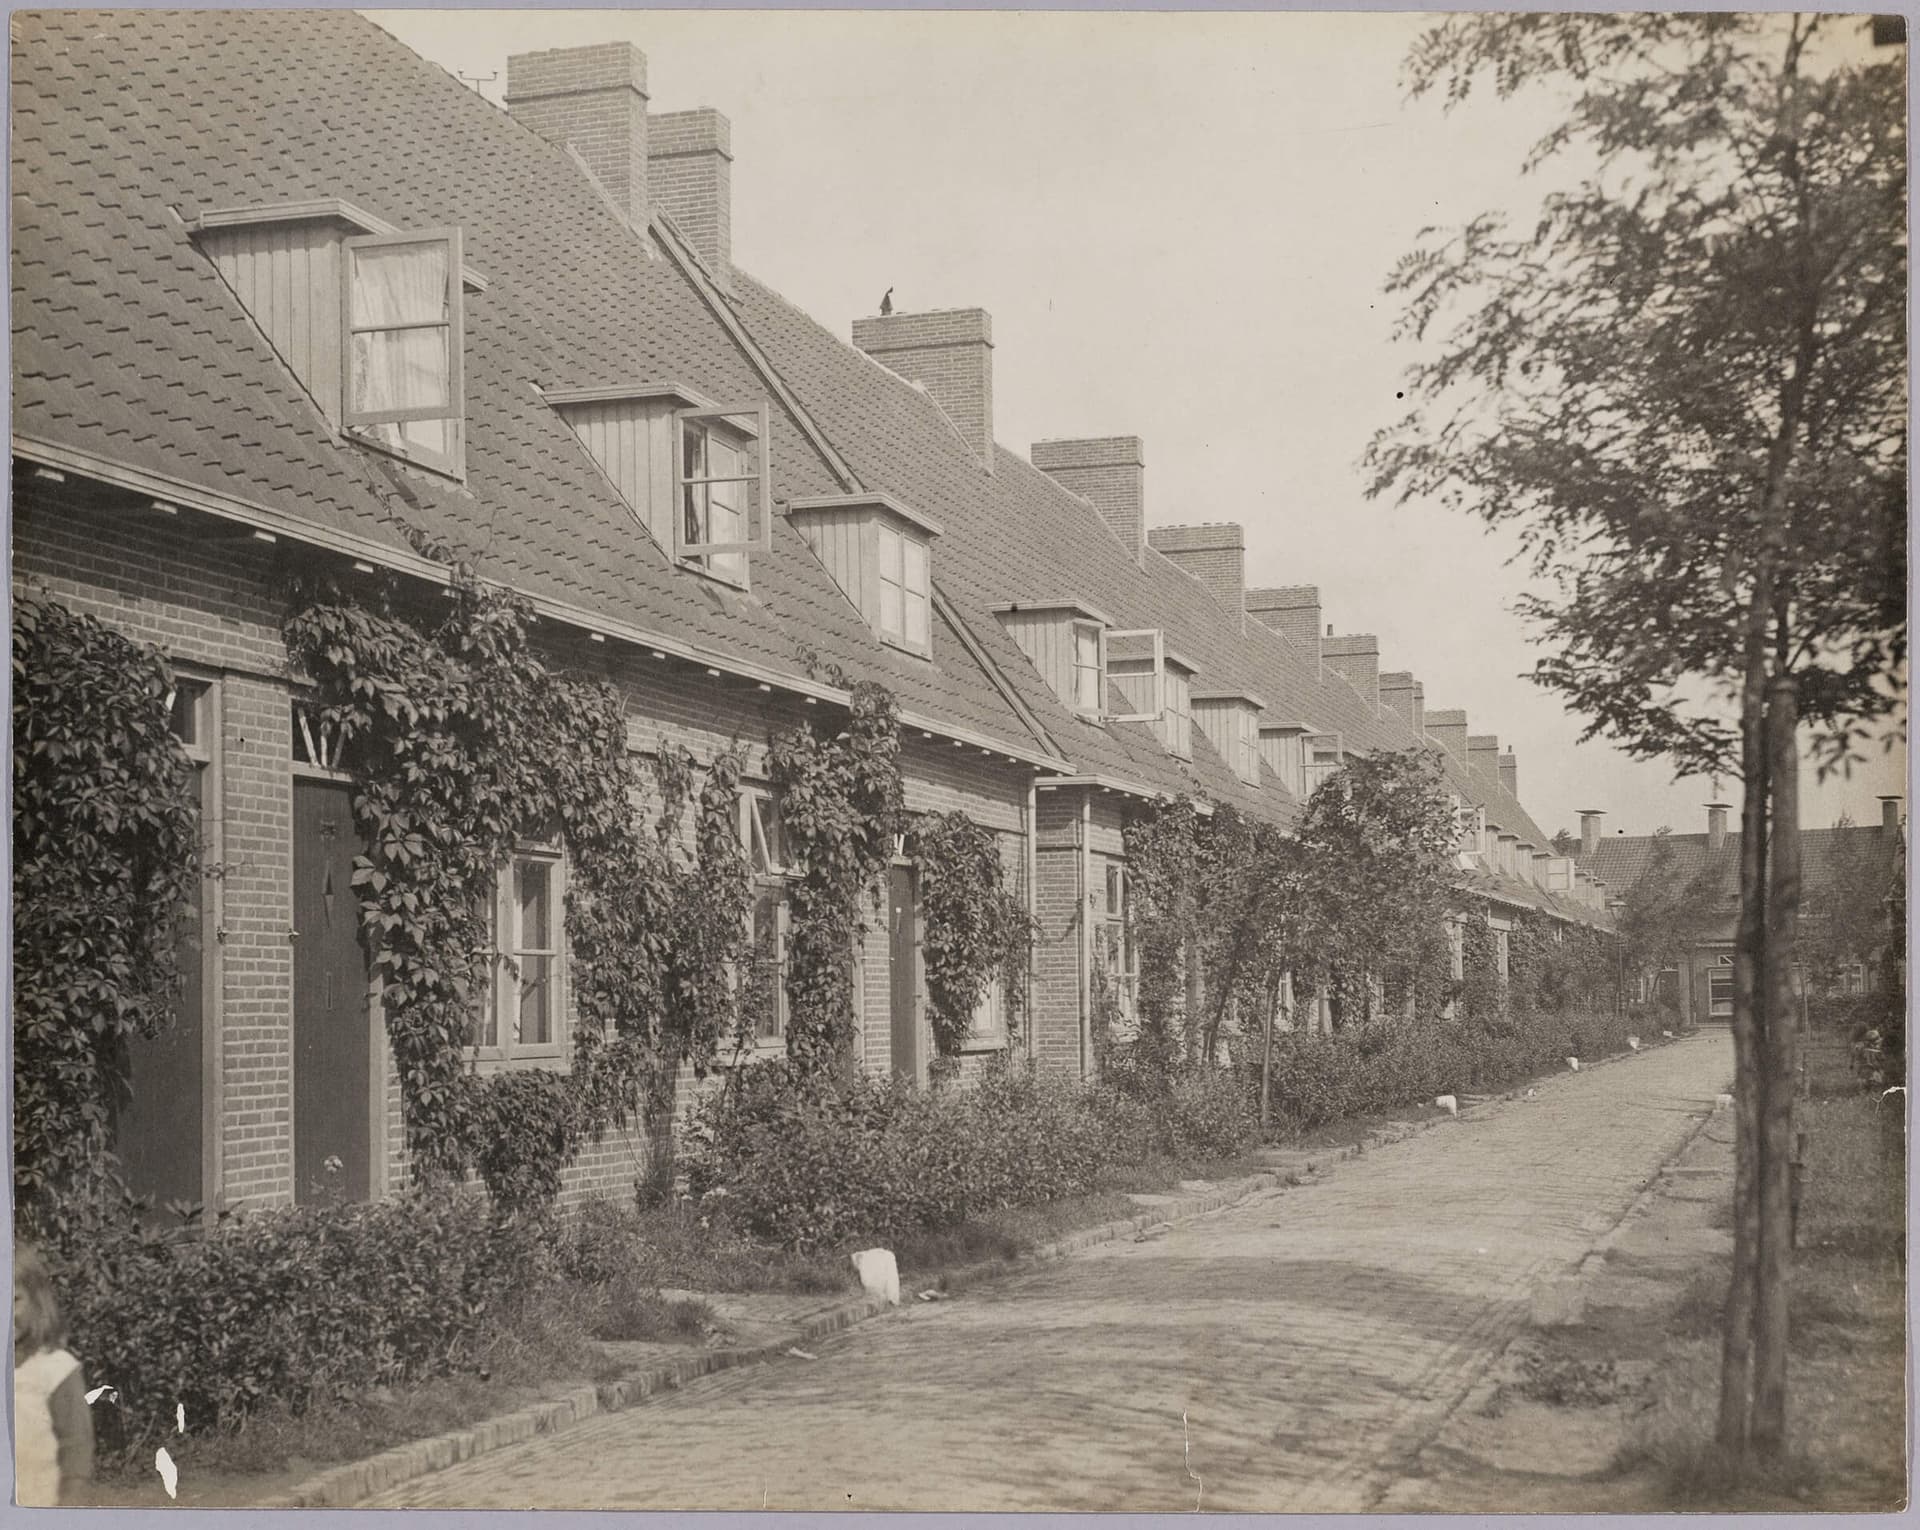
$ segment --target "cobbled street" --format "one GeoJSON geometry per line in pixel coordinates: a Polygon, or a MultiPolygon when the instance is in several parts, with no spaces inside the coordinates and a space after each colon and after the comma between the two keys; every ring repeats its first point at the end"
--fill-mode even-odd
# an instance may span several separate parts
{"type": "Polygon", "coordinates": [[[404,1485],[366,1506],[694,1509],[1137,1510],[1341,1511],[1369,1508],[1526,1319],[1532,1280],[1568,1269],[1612,1225],[1728,1086],[1734,1063],[1726,1034],[1712,1033],[1537,1085],[1535,1097],[1496,1103],[1336,1166],[1319,1181],[1265,1194],[1144,1241],[1122,1241],[973,1287],[948,1304],[909,1305],[788,1359],[720,1374],[631,1408],[404,1485]]]}

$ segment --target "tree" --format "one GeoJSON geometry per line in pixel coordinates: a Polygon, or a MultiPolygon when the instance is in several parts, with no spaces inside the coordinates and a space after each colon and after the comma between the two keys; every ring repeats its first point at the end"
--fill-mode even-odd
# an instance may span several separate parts
{"type": "Polygon", "coordinates": [[[1822,875],[1806,887],[1802,937],[1805,968],[1814,982],[1826,988],[1836,984],[1847,967],[1876,963],[1897,933],[1889,925],[1890,903],[1898,883],[1895,864],[1878,832],[1861,832],[1845,813],[1835,823],[1836,838],[1822,865],[1822,875]]]}
{"type": "Polygon", "coordinates": [[[1424,32],[1407,60],[1410,91],[1460,101],[1489,72],[1502,99],[1534,86],[1559,91],[1565,114],[1529,155],[1527,168],[1591,161],[1519,232],[1484,214],[1453,235],[1433,235],[1395,266],[1387,286],[1406,301],[1399,334],[1426,350],[1409,371],[1410,414],[1369,443],[1370,493],[1436,500],[1516,531],[1544,590],[1524,602],[1550,651],[1533,673],[1633,755],[1668,759],[1679,773],[1738,772],[1744,793],[1734,1026],[1738,1131],[1735,1260],[1726,1313],[1719,1438],[1736,1455],[1779,1446],[1784,1433],[1793,1032],[1789,994],[1799,897],[1798,746],[1803,725],[1823,770],[1854,759],[1898,708],[1905,651],[1905,160],[1903,59],[1865,55],[1858,20],[1827,15],[1453,15],[1424,32]]]}
{"type": "Polygon", "coordinates": [[[1457,821],[1440,769],[1427,750],[1413,749],[1353,758],[1314,790],[1295,833],[1303,865],[1295,949],[1296,967],[1328,983],[1336,1027],[1345,1023],[1355,1003],[1371,1018],[1376,984],[1383,992],[1412,997],[1433,986],[1435,969],[1445,972],[1445,920],[1450,899],[1457,821]]]}
{"type": "Polygon", "coordinates": [[[1577,856],[1581,852],[1582,842],[1578,836],[1563,828],[1555,832],[1551,838],[1551,846],[1554,854],[1563,857],[1577,856]]]}
{"type": "Polygon", "coordinates": [[[1678,856],[1672,842],[1670,826],[1657,828],[1652,849],[1642,873],[1623,891],[1616,921],[1623,966],[1628,973],[1658,972],[1683,966],[1693,949],[1720,924],[1723,914],[1723,883],[1711,864],[1685,879],[1676,875],[1678,856]]]}

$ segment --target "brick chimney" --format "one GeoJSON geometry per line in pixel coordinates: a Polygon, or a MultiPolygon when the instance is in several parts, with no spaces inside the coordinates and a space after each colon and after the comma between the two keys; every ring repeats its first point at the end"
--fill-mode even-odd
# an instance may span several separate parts
{"type": "Polygon", "coordinates": [[[1589,858],[1595,854],[1600,840],[1601,830],[1600,821],[1604,814],[1604,810],[1585,809],[1577,811],[1581,826],[1581,856],[1589,858]]]}
{"type": "Polygon", "coordinates": [[[993,472],[993,347],[991,317],[984,309],[970,308],[854,319],[852,344],[898,374],[922,385],[950,417],[982,466],[993,472]]]}
{"type": "Polygon", "coordinates": [[[1244,533],[1242,526],[1232,523],[1212,523],[1189,526],[1181,525],[1151,528],[1147,533],[1148,544],[1200,582],[1229,615],[1238,631],[1245,632],[1244,533]]]}
{"type": "Polygon", "coordinates": [[[1724,849],[1730,805],[1722,803],[1710,803],[1706,805],[1708,817],[1707,840],[1709,852],[1717,853],[1724,849]]]}
{"type": "Polygon", "coordinates": [[[1462,766],[1468,763],[1468,719],[1465,710],[1437,710],[1426,713],[1426,733],[1446,748],[1462,766]]]}
{"type": "Polygon", "coordinates": [[[1501,784],[1505,791],[1517,801],[1518,796],[1517,779],[1517,759],[1510,745],[1506,752],[1498,757],[1498,771],[1501,784]]]}
{"type": "Polygon", "coordinates": [[[1132,436],[1100,438],[1060,439],[1032,443],[1030,462],[1069,491],[1089,501],[1096,508],[1137,564],[1143,562],[1147,543],[1144,510],[1144,454],[1141,438],[1132,436]]]}
{"type": "Polygon", "coordinates": [[[1900,812],[1902,800],[1898,795],[1881,795],[1879,799],[1882,810],[1881,826],[1884,831],[1893,834],[1898,834],[1901,826],[1900,812]]]}
{"type": "Polygon", "coordinates": [[[506,103],[514,118],[558,147],[573,146],[630,225],[644,232],[649,214],[647,71],[645,54],[628,43],[618,42],[513,55],[508,59],[506,103]]]}
{"type": "Polygon", "coordinates": [[[1324,664],[1346,678],[1368,703],[1370,708],[1377,711],[1380,698],[1379,673],[1379,644],[1376,636],[1363,634],[1329,635],[1322,639],[1322,657],[1324,664]]]}
{"type": "Polygon", "coordinates": [[[1415,710],[1416,682],[1410,672],[1382,673],[1378,678],[1381,703],[1417,730],[1417,715],[1415,710]]]}
{"type": "Polygon", "coordinates": [[[717,110],[705,107],[686,111],[650,115],[647,120],[648,188],[654,208],[668,214],[725,290],[731,287],[731,155],[729,119],[717,110]]]}
{"type": "Polygon", "coordinates": [[[1295,586],[1250,590],[1246,592],[1245,609],[1251,616],[1295,641],[1318,660],[1322,633],[1320,592],[1316,586],[1295,586]]]}
{"type": "Polygon", "coordinates": [[[1483,772],[1490,781],[1497,781],[1499,777],[1498,763],[1499,745],[1497,735],[1477,735],[1467,738],[1467,757],[1472,770],[1483,772]]]}

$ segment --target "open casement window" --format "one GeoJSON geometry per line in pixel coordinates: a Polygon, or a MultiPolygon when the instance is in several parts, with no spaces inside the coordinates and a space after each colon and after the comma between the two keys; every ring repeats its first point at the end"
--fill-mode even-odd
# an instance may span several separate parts
{"type": "Polygon", "coordinates": [[[1105,632],[1101,623],[1075,619],[1071,624],[1072,652],[1071,656],[1072,670],[1071,701],[1075,712],[1096,718],[1102,710],[1106,676],[1105,649],[1105,632]]]}
{"type": "Polygon", "coordinates": [[[930,645],[930,565],[928,544],[916,535],[883,520],[874,525],[878,601],[875,628],[886,642],[925,656],[930,645]]]}
{"type": "Polygon", "coordinates": [[[777,804],[770,794],[760,788],[744,787],[739,797],[741,843],[747,855],[751,887],[749,915],[750,963],[742,995],[743,1014],[751,1023],[751,1034],[755,1047],[776,1046],[785,1035],[787,1007],[786,976],[788,925],[787,881],[790,874],[777,804]]]}
{"type": "Polygon", "coordinates": [[[1341,739],[1338,734],[1308,735],[1304,742],[1305,756],[1305,786],[1309,794],[1340,769],[1342,761],[1341,739]]]}
{"type": "Polygon", "coordinates": [[[564,949],[564,867],[558,849],[532,846],[516,852],[500,873],[489,913],[489,944],[484,953],[486,980],[480,984],[475,1016],[474,1051],[481,1060],[540,1061],[548,1065],[563,1057],[565,1034],[564,949]]]}
{"type": "Polygon", "coordinates": [[[463,470],[463,342],[461,237],[458,228],[349,238],[343,243],[341,316],[344,394],[341,419],[346,430],[409,460],[458,476],[463,470]]]}
{"type": "Polygon", "coordinates": [[[743,588],[747,582],[747,555],[753,551],[771,551],[772,512],[769,453],[770,407],[764,399],[757,405],[686,409],[675,413],[676,504],[672,524],[674,558],[743,588]]]}
{"type": "Polygon", "coordinates": [[[1166,650],[1163,632],[1158,629],[1123,629],[1106,633],[1107,676],[1126,698],[1125,710],[1107,713],[1107,721],[1158,723],[1166,707],[1166,650]]]}

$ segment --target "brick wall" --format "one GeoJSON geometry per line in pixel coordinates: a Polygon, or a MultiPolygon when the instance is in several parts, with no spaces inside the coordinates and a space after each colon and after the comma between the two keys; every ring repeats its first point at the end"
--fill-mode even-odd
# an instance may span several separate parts
{"type": "Polygon", "coordinates": [[[653,115],[648,117],[646,146],[649,192],[653,206],[669,215],[723,284],[729,280],[731,269],[731,147],[729,118],[711,107],[653,115]]]}
{"type": "Polygon", "coordinates": [[[1147,534],[1149,544],[1199,581],[1227,613],[1244,631],[1245,585],[1244,575],[1245,545],[1244,528],[1232,522],[1195,525],[1178,525],[1151,528],[1147,534]]]}
{"type": "Polygon", "coordinates": [[[1246,593],[1246,608],[1249,615],[1306,647],[1310,653],[1316,653],[1323,633],[1320,595],[1317,587],[1311,586],[1255,588],[1246,593]]]}
{"type": "Polygon", "coordinates": [[[991,317],[984,309],[975,308],[856,318],[852,325],[852,344],[900,375],[923,384],[953,421],[979,461],[990,473],[993,469],[993,385],[991,317]]]}
{"type": "Polygon", "coordinates": [[[1029,453],[1032,465],[1093,505],[1137,563],[1142,560],[1146,543],[1143,444],[1137,436],[1053,440],[1034,442],[1029,453]]]}
{"type": "Polygon", "coordinates": [[[615,203],[636,227],[644,228],[648,217],[647,65],[645,55],[628,43],[603,44],[514,55],[509,57],[506,102],[514,118],[557,146],[573,145],[615,203]]]}
{"type": "Polygon", "coordinates": [[[1378,638],[1372,635],[1332,635],[1321,638],[1322,659],[1326,667],[1341,675],[1376,709],[1380,700],[1378,638]]]}

